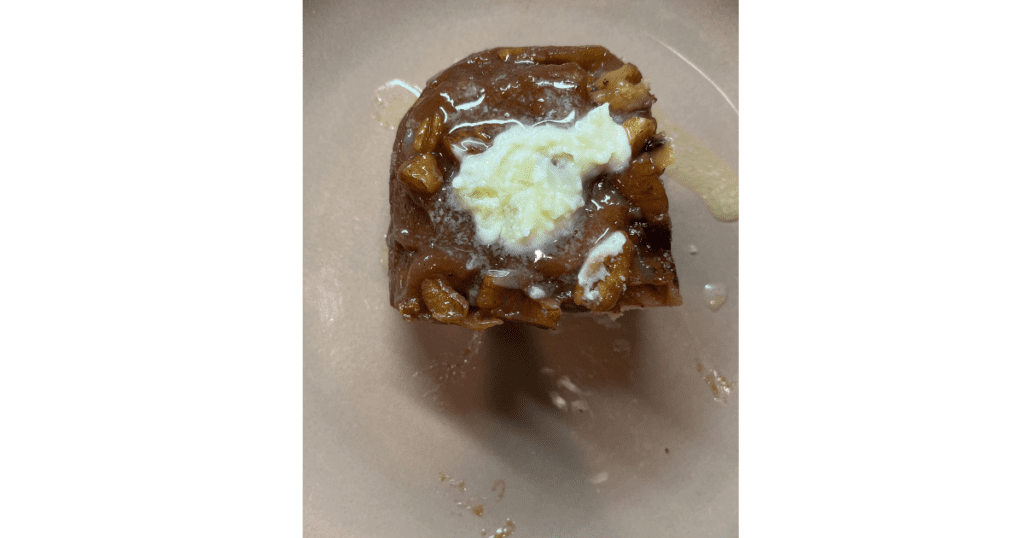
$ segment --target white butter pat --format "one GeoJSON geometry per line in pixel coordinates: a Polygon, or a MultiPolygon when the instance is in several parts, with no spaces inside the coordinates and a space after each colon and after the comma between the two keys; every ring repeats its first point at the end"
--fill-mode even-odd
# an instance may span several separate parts
{"type": "Polygon", "coordinates": [[[537,248],[571,230],[574,212],[583,206],[583,183],[605,172],[619,173],[628,167],[631,155],[631,149],[626,131],[610,117],[608,104],[593,110],[570,127],[543,124],[534,126],[515,125],[496,136],[491,147],[481,153],[462,157],[459,173],[452,180],[454,196],[474,217],[477,240],[484,244],[498,243],[512,253],[523,253],[537,248]]]}
{"type": "Polygon", "coordinates": [[[578,284],[583,290],[583,298],[587,301],[600,301],[600,296],[597,285],[609,275],[604,263],[607,260],[622,253],[626,239],[625,234],[619,230],[607,236],[591,249],[578,275],[578,284]]]}

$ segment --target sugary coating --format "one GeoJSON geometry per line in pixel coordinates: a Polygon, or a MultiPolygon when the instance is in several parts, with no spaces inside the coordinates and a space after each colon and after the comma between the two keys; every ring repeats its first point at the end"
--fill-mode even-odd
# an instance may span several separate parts
{"type": "Polygon", "coordinates": [[[391,223],[387,234],[391,304],[408,320],[421,319],[482,330],[505,321],[518,321],[549,328],[556,328],[561,312],[621,312],[632,308],[681,305],[671,246],[671,230],[666,193],[660,175],[673,159],[671,145],[659,133],[650,109],[655,99],[637,67],[621,60],[602,47],[499,47],[468,56],[432,79],[398,127],[391,164],[390,185],[391,223]],[[484,153],[498,135],[514,124],[529,127],[541,124],[568,127],[605,103],[614,122],[624,128],[632,154],[627,169],[582,180],[583,206],[572,214],[569,228],[529,252],[518,252],[479,241],[473,213],[453,194],[452,182],[466,156],[484,153]],[[608,255],[594,250],[602,243],[620,249],[608,255]]]}

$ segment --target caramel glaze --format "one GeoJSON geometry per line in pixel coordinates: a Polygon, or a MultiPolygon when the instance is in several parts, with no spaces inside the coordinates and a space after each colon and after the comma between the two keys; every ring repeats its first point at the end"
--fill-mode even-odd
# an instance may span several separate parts
{"type": "MultiPolygon", "coordinates": [[[[420,286],[424,279],[442,277],[470,303],[469,315],[478,320],[531,320],[517,308],[479,309],[474,299],[487,270],[509,270],[501,285],[522,290],[536,284],[546,291],[547,305],[571,312],[587,311],[571,299],[578,272],[590,248],[606,233],[623,229],[636,248],[625,290],[611,312],[627,307],[681,305],[674,263],[670,252],[671,231],[666,198],[661,214],[646,215],[617,189],[612,175],[606,174],[584,185],[585,207],[577,212],[573,233],[555,240],[539,251],[525,255],[511,255],[497,246],[476,243],[473,217],[454,203],[450,183],[459,169],[456,150],[472,154],[485,150],[496,135],[515,122],[528,126],[548,122],[570,125],[599,105],[590,98],[601,76],[625,64],[603,47],[536,47],[532,48],[497,48],[470,55],[433,78],[398,126],[391,163],[390,200],[392,219],[386,238],[389,249],[390,301],[408,319],[433,319],[420,296],[420,286]],[[426,148],[435,158],[443,179],[439,190],[429,194],[400,181],[397,170],[426,148]],[[430,132],[440,126],[440,134],[430,132]]],[[[667,143],[663,136],[654,135],[634,155],[634,165],[659,146],[667,143]]],[[[652,118],[649,104],[636,111],[611,111],[617,124],[631,117],[652,118]]],[[[533,322],[550,328],[553,324],[533,322]]]]}

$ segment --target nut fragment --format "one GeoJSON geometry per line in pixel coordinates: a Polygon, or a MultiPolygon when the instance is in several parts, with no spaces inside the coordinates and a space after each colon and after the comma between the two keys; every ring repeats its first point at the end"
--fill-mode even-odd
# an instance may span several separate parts
{"type": "Polygon", "coordinates": [[[638,68],[630,62],[617,69],[606,73],[597,80],[592,88],[593,91],[601,90],[621,84],[636,84],[642,81],[642,76],[638,68]]]}
{"type": "Polygon", "coordinates": [[[616,304],[626,287],[626,283],[635,251],[635,247],[627,237],[623,243],[622,252],[616,255],[587,261],[581,272],[586,271],[597,274],[603,266],[606,276],[596,283],[596,299],[579,283],[574,287],[573,300],[575,304],[586,307],[592,311],[601,312],[608,311],[616,304]]]}
{"type": "Polygon", "coordinates": [[[610,109],[617,113],[631,112],[650,107],[656,100],[650,93],[650,88],[648,82],[642,79],[639,71],[633,64],[627,64],[620,68],[607,73],[598,79],[592,87],[591,97],[593,101],[599,104],[609,103],[610,109]]]}
{"type": "Polygon", "coordinates": [[[663,144],[653,149],[649,152],[656,171],[659,175],[663,173],[666,168],[674,162],[674,150],[672,145],[665,140],[663,144]]]}
{"type": "Polygon", "coordinates": [[[638,117],[630,117],[622,123],[622,127],[626,130],[634,156],[640,153],[645,143],[656,132],[656,123],[653,119],[638,117]]]}
{"type": "Polygon", "coordinates": [[[556,328],[561,312],[560,305],[557,300],[549,298],[533,300],[518,290],[509,290],[509,293],[503,294],[499,305],[493,308],[492,312],[498,317],[513,321],[528,323],[547,328],[556,328]]]}
{"type": "Polygon", "coordinates": [[[422,153],[428,153],[434,150],[441,136],[443,130],[444,120],[442,115],[439,110],[423,121],[417,130],[414,140],[413,146],[416,151],[422,153]]]}
{"type": "Polygon", "coordinates": [[[495,277],[490,274],[486,274],[482,282],[476,298],[476,304],[481,308],[488,309],[496,307],[500,302],[503,295],[512,290],[498,285],[495,281],[495,277]]]}
{"type": "Polygon", "coordinates": [[[492,124],[459,129],[450,133],[444,137],[444,146],[454,158],[462,158],[455,153],[463,151],[471,155],[480,153],[489,148],[494,136],[490,131],[500,129],[501,126],[496,126],[492,124]]]}
{"type": "Polygon", "coordinates": [[[476,297],[476,305],[483,309],[490,309],[493,315],[507,320],[524,322],[547,328],[555,328],[561,313],[560,303],[556,299],[550,298],[532,299],[519,290],[505,287],[498,284],[494,275],[488,274],[484,278],[480,286],[480,290],[476,297]]]}
{"type": "Polygon", "coordinates": [[[462,326],[473,330],[482,331],[493,326],[500,325],[504,322],[503,321],[492,317],[486,317],[478,308],[470,313],[471,314],[458,323],[462,326]]]}
{"type": "Polygon", "coordinates": [[[505,62],[509,61],[509,58],[521,55],[525,53],[526,49],[523,47],[514,47],[510,48],[506,48],[499,50],[497,54],[502,61],[505,62]]]}
{"type": "Polygon", "coordinates": [[[469,305],[467,300],[450,286],[444,278],[431,278],[424,280],[421,284],[421,294],[433,318],[443,323],[458,323],[465,318],[468,313],[469,305]]]}
{"type": "Polygon", "coordinates": [[[649,85],[645,80],[638,84],[620,84],[606,89],[591,93],[592,99],[599,104],[609,103],[611,111],[619,113],[631,112],[650,107],[655,102],[655,98],[651,95],[649,85]]]}
{"type": "Polygon", "coordinates": [[[639,307],[666,306],[678,306],[684,303],[678,288],[674,285],[666,285],[662,286],[651,284],[642,284],[640,285],[632,285],[627,288],[621,296],[620,307],[622,311],[627,310],[626,306],[639,307]]]}
{"type": "Polygon", "coordinates": [[[422,303],[418,297],[410,297],[410,298],[400,303],[397,307],[398,309],[405,319],[411,320],[413,316],[419,314],[422,308],[422,303]]]}
{"type": "Polygon", "coordinates": [[[661,171],[655,163],[651,153],[645,153],[633,161],[627,171],[614,179],[622,194],[641,209],[644,217],[649,220],[654,220],[668,211],[668,202],[667,195],[660,177],[661,171]]]}
{"type": "Polygon", "coordinates": [[[398,171],[398,178],[415,191],[427,194],[434,194],[442,185],[442,174],[435,158],[431,153],[416,155],[401,166],[398,171]]]}
{"type": "MultiPolygon", "coordinates": [[[[460,325],[467,328],[480,331],[503,323],[503,321],[494,317],[488,312],[484,312],[477,308],[470,310],[468,301],[443,278],[431,278],[424,280],[421,284],[421,294],[433,319],[442,323],[460,325]]],[[[415,301],[418,309],[419,300],[414,298],[403,303],[403,306],[415,301]]]]}

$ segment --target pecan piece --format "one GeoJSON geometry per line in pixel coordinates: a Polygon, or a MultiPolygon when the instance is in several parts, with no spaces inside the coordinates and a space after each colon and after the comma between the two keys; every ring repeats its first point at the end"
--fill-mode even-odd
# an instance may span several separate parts
{"type": "Polygon", "coordinates": [[[410,298],[398,304],[397,308],[406,320],[410,320],[422,311],[422,304],[419,298],[415,297],[410,297],[410,298]]]}
{"type": "Polygon", "coordinates": [[[434,150],[441,138],[444,122],[441,112],[437,111],[429,117],[423,121],[417,130],[414,140],[413,146],[416,151],[422,153],[428,153],[434,150]]]}
{"type": "Polygon", "coordinates": [[[481,284],[479,293],[477,294],[476,301],[477,306],[484,309],[490,309],[499,305],[504,295],[511,291],[509,288],[502,287],[495,282],[495,277],[490,274],[486,274],[481,284]]]}
{"type": "Polygon", "coordinates": [[[630,117],[622,123],[622,127],[626,130],[632,151],[634,156],[640,153],[648,139],[653,136],[656,130],[656,123],[653,119],[638,117],[630,117]]]}
{"type": "Polygon", "coordinates": [[[414,191],[426,194],[433,194],[439,190],[442,184],[442,174],[435,157],[428,153],[415,156],[401,166],[398,171],[398,178],[414,191]]]}
{"type": "Polygon", "coordinates": [[[450,286],[445,278],[427,278],[421,284],[421,294],[433,318],[441,323],[458,324],[467,316],[469,307],[468,301],[459,293],[450,286]]]}
{"type": "Polygon", "coordinates": [[[493,308],[492,312],[497,316],[508,320],[527,323],[546,328],[556,329],[561,312],[559,301],[550,298],[533,300],[518,290],[509,290],[510,293],[502,295],[500,304],[493,308]]]}
{"type": "Polygon", "coordinates": [[[640,208],[645,218],[649,220],[656,220],[668,211],[668,200],[664,185],[659,177],[664,168],[659,169],[659,165],[655,163],[653,154],[648,152],[633,160],[628,170],[614,179],[621,193],[631,202],[640,208]]]}
{"type": "Polygon", "coordinates": [[[650,107],[656,100],[650,92],[649,84],[641,78],[639,70],[632,64],[625,64],[623,67],[605,74],[592,86],[591,97],[598,104],[609,103],[611,111],[619,113],[632,112],[650,107]]]}
{"type": "Polygon", "coordinates": [[[479,309],[475,309],[465,318],[458,323],[462,326],[473,330],[482,331],[493,326],[500,325],[504,322],[500,319],[489,317],[485,317],[483,312],[479,309]]]}
{"type": "Polygon", "coordinates": [[[622,251],[616,255],[599,257],[589,256],[580,270],[580,277],[573,293],[573,300],[575,304],[585,307],[592,311],[601,312],[607,311],[614,307],[625,288],[635,250],[631,241],[621,232],[613,232],[622,236],[622,251]],[[592,279],[597,282],[585,282],[592,279]]]}

